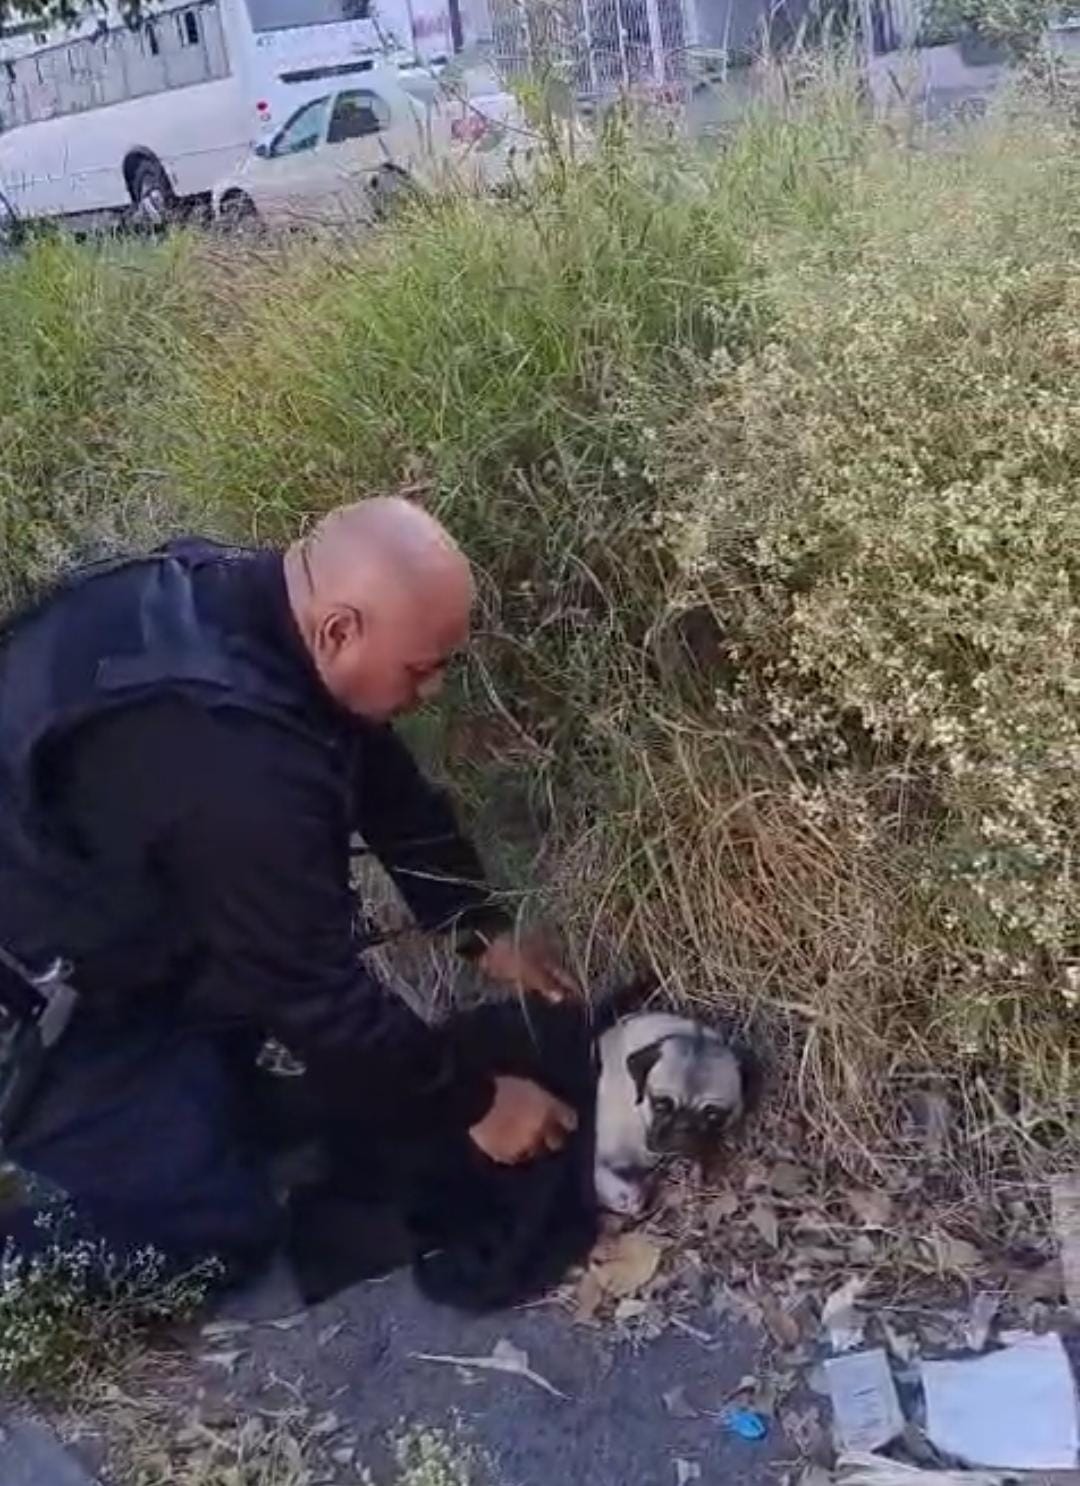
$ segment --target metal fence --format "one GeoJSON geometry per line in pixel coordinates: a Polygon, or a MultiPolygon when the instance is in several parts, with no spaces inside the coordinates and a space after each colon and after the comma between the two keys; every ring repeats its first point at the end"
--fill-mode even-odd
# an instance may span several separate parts
{"type": "Polygon", "coordinates": [[[490,0],[494,54],[501,71],[511,77],[556,68],[579,95],[598,97],[629,89],[676,89],[685,76],[687,41],[686,0],[490,0]]]}

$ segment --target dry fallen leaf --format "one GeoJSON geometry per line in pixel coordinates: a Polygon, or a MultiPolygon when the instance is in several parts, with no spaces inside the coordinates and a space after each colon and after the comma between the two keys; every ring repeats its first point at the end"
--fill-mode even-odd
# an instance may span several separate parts
{"type": "Polygon", "coordinates": [[[198,1359],[203,1364],[213,1366],[219,1366],[231,1373],[241,1358],[246,1355],[245,1351],[238,1349],[237,1350],[215,1351],[199,1354],[198,1359]]]}
{"type": "Polygon", "coordinates": [[[461,1356],[442,1354],[410,1354],[413,1360],[455,1366],[460,1368],[493,1371],[520,1376],[555,1397],[566,1400],[568,1396],[556,1388],[545,1378],[531,1368],[527,1353],[506,1339],[500,1339],[495,1345],[490,1356],[461,1356]]]}
{"type": "Polygon", "coordinates": [[[804,1234],[822,1234],[831,1235],[836,1226],[830,1216],[816,1203],[808,1202],[796,1219],[795,1226],[796,1233],[804,1234]]]}
{"type": "Polygon", "coordinates": [[[818,1408],[812,1405],[803,1410],[785,1410],[781,1412],[779,1421],[783,1433],[797,1448],[801,1456],[809,1456],[821,1440],[822,1432],[821,1416],[818,1408]]]}
{"type": "Polygon", "coordinates": [[[999,1298],[995,1295],[984,1291],[976,1295],[972,1303],[965,1334],[965,1339],[971,1351],[980,1352],[985,1348],[993,1321],[999,1308],[999,1298]]]}
{"type": "Polygon", "coordinates": [[[270,1320],[267,1324],[276,1329],[284,1331],[294,1329],[302,1325],[306,1318],[306,1313],[301,1312],[288,1316],[270,1320]]]}
{"type": "Polygon", "coordinates": [[[937,1266],[944,1271],[968,1272],[983,1267],[985,1261],[981,1251],[973,1244],[965,1240],[954,1237],[939,1230],[935,1232],[925,1241],[937,1266]]]}
{"type": "Polygon", "coordinates": [[[769,1176],[769,1184],[773,1191],[785,1197],[793,1198],[805,1192],[809,1184],[810,1175],[806,1168],[789,1161],[778,1161],[772,1167],[769,1176]]]}
{"type": "Polygon", "coordinates": [[[691,1420],[699,1417],[699,1412],[686,1398],[684,1386],[679,1385],[662,1394],[663,1405],[668,1415],[677,1420],[691,1420]]]}
{"type": "Polygon", "coordinates": [[[574,1300],[575,1306],[574,1317],[575,1321],[584,1322],[593,1320],[606,1294],[594,1272],[589,1270],[581,1277],[574,1291],[574,1300]]]}
{"type": "Polygon", "coordinates": [[[1053,1258],[1032,1270],[1013,1269],[1010,1274],[1010,1288],[1015,1295],[1024,1300],[1059,1302],[1064,1294],[1064,1270],[1059,1258],[1053,1258]]]}
{"type": "Polygon", "coordinates": [[[619,1323],[628,1323],[638,1319],[649,1311],[651,1305],[647,1300],[631,1297],[627,1297],[618,1302],[614,1311],[614,1320],[619,1323]]]}
{"type": "Polygon", "coordinates": [[[840,1248],[821,1245],[801,1245],[795,1249],[794,1260],[798,1265],[833,1265],[842,1263],[845,1258],[845,1252],[840,1248]]]}
{"type": "Polygon", "coordinates": [[[706,1225],[710,1232],[718,1226],[732,1217],[738,1212],[741,1205],[738,1196],[730,1190],[725,1190],[712,1199],[706,1207],[704,1216],[706,1225]]]}
{"type": "Polygon", "coordinates": [[[659,1245],[641,1233],[628,1232],[602,1244],[588,1270],[606,1295],[619,1298],[635,1296],[655,1277],[663,1253],[659,1245]]]}
{"type": "Polygon", "coordinates": [[[801,1334],[798,1322],[783,1306],[773,1292],[763,1286],[754,1291],[754,1297],[760,1307],[763,1318],[771,1336],[782,1347],[794,1347],[800,1342],[801,1334]]]}
{"type": "Polygon", "coordinates": [[[865,1227],[879,1229],[888,1227],[892,1218],[892,1198],[886,1191],[857,1189],[849,1191],[846,1195],[846,1199],[856,1217],[865,1227]]]}
{"type": "Polygon", "coordinates": [[[760,1202],[754,1206],[749,1215],[749,1221],[769,1246],[775,1249],[779,1246],[779,1225],[775,1210],[771,1205],[760,1202]]]}
{"type": "Polygon", "coordinates": [[[858,1346],[863,1341],[864,1327],[856,1308],[856,1303],[867,1283],[864,1276],[853,1276],[826,1298],[822,1314],[822,1323],[829,1334],[830,1344],[835,1352],[846,1352],[858,1346]]]}
{"type": "Polygon", "coordinates": [[[674,1461],[676,1480],[676,1486],[689,1486],[689,1483],[700,1481],[702,1477],[701,1465],[696,1462],[677,1458],[674,1461]]]}
{"type": "Polygon", "coordinates": [[[212,1321],[200,1327],[200,1335],[207,1340],[218,1340],[234,1336],[251,1330],[251,1322],[239,1320],[212,1321]]]}
{"type": "Polygon", "coordinates": [[[919,1343],[918,1338],[907,1333],[900,1332],[883,1316],[879,1316],[879,1321],[888,1349],[898,1360],[906,1363],[911,1361],[919,1352],[919,1343]]]}
{"type": "Polygon", "coordinates": [[[833,1478],[830,1472],[820,1465],[810,1464],[804,1469],[799,1478],[797,1486],[833,1486],[833,1478]]]}

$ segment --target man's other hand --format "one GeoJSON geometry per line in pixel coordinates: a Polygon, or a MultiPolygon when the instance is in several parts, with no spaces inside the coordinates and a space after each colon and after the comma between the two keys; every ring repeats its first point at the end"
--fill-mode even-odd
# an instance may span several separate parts
{"type": "Polygon", "coordinates": [[[476,963],[485,974],[517,991],[537,994],[554,1003],[581,996],[577,982],[552,951],[535,935],[522,935],[509,931],[492,940],[476,963]]]}
{"type": "Polygon", "coordinates": [[[526,1162],[546,1153],[560,1150],[579,1122],[573,1109],[532,1081],[510,1076],[498,1076],[495,1080],[496,1091],[494,1101],[486,1116],[469,1130],[470,1137],[483,1154],[496,1163],[510,1165],[526,1162]]]}

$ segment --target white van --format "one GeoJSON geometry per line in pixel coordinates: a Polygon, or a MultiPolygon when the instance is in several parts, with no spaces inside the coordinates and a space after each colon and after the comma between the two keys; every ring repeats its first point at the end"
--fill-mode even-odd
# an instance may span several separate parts
{"type": "Polygon", "coordinates": [[[365,72],[389,53],[436,64],[453,50],[448,0],[197,0],[154,7],[134,30],[123,22],[118,0],[109,0],[105,10],[90,6],[81,22],[44,31],[31,21],[0,30],[0,188],[21,218],[56,217],[88,218],[134,208],[148,221],[158,221],[176,205],[209,198],[214,184],[246,155],[254,142],[280,125],[303,100],[365,72]]]}

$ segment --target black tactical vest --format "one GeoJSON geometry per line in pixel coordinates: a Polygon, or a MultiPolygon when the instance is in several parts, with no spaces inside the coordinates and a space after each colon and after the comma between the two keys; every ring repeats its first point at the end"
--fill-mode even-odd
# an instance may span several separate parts
{"type": "Polygon", "coordinates": [[[242,567],[258,558],[253,552],[193,540],[176,543],[147,557],[121,559],[78,571],[0,631],[0,941],[33,969],[60,955],[78,967],[81,961],[124,964],[127,979],[133,958],[143,957],[147,983],[185,958],[185,925],[176,923],[149,872],[133,868],[121,881],[83,858],[49,805],[49,756],[73,730],[105,712],[160,695],[182,695],[210,708],[244,708],[272,719],[337,753],[337,740],[314,713],[295,662],[249,621],[250,592],[242,567]]]}

